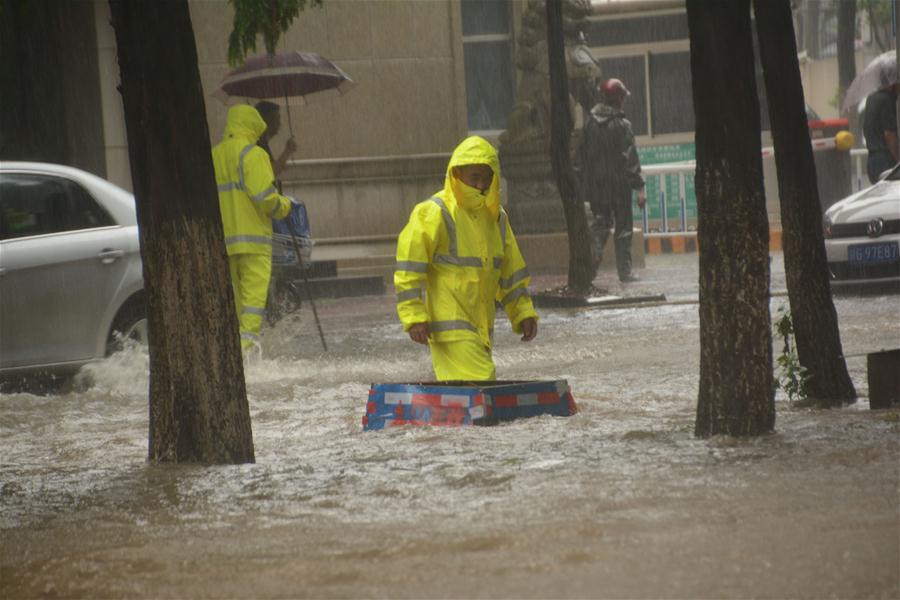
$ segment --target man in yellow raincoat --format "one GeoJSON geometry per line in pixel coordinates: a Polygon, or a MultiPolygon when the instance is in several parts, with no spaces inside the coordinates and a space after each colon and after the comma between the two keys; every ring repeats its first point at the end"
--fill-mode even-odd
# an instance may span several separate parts
{"type": "Polygon", "coordinates": [[[521,333],[523,342],[532,340],[537,334],[537,316],[527,289],[530,277],[505,212],[500,205],[500,173],[497,152],[486,140],[474,135],[463,141],[453,153],[446,173],[444,189],[415,207],[408,222],[398,238],[397,261],[394,277],[398,314],[405,330],[413,341],[430,345],[433,367],[437,380],[495,380],[495,368],[491,355],[494,319],[497,302],[503,307],[516,333],[521,333]]]}
{"type": "Polygon", "coordinates": [[[242,351],[259,344],[259,334],[265,309],[272,262],[272,219],[282,219],[290,212],[291,200],[278,193],[269,156],[256,143],[266,129],[266,124],[256,109],[248,105],[236,105],[229,110],[223,140],[213,148],[212,152],[225,240],[240,330],[242,351]]]}

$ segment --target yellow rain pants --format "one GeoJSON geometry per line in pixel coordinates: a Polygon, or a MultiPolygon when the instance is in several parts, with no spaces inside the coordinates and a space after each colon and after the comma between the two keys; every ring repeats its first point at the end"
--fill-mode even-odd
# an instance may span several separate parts
{"type": "Polygon", "coordinates": [[[235,254],[228,257],[230,273],[239,323],[241,344],[242,351],[246,351],[255,344],[259,343],[262,320],[265,310],[268,289],[271,270],[271,256],[263,254],[235,254]]]}
{"type": "Polygon", "coordinates": [[[430,342],[432,363],[436,378],[440,381],[456,380],[477,381],[494,380],[496,376],[495,366],[493,362],[490,349],[479,341],[471,339],[466,339],[448,342],[430,342]]]}

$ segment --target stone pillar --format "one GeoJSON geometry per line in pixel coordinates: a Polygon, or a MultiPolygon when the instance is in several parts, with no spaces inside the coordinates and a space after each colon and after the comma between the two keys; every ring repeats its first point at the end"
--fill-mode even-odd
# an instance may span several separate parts
{"type": "Polygon", "coordinates": [[[507,211],[513,228],[517,235],[524,234],[558,232],[567,231],[563,209],[550,162],[547,140],[538,138],[524,142],[512,144],[501,144],[500,151],[501,171],[506,181],[507,211]]]}

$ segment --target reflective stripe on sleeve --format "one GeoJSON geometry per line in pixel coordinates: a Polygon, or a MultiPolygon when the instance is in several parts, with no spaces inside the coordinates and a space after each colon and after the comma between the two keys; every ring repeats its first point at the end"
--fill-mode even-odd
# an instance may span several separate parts
{"type": "Polygon", "coordinates": [[[525,279],[529,276],[529,272],[527,267],[523,267],[523,268],[513,273],[509,278],[500,280],[500,284],[502,288],[507,289],[511,287],[515,284],[525,279]]]}
{"type": "Polygon", "coordinates": [[[421,288],[416,287],[397,293],[397,301],[398,303],[410,300],[422,298],[422,292],[421,288]]]}
{"type": "Polygon", "coordinates": [[[277,192],[277,190],[274,185],[268,188],[262,192],[250,197],[255,202],[262,202],[270,195],[277,192]]]}
{"type": "Polygon", "coordinates": [[[271,239],[265,236],[239,235],[241,236],[233,236],[225,238],[225,242],[226,246],[241,243],[256,243],[270,245],[272,243],[271,239]]]}
{"type": "Polygon", "coordinates": [[[502,299],[501,304],[505,305],[522,296],[528,297],[529,295],[527,288],[521,287],[514,290],[509,293],[502,299]]]}
{"type": "Polygon", "coordinates": [[[477,332],[477,328],[469,322],[462,320],[449,320],[445,321],[435,321],[428,324],[429,331],[434,332],[438,332],[456,330],[465,330],[477,332]]]}
{"type": "Polygon", "coordinates": [[[395,271],[405,271],[423,273],[427,273],[427,269],[428,263],[415,261],[397,261],[395,268],[395,271]]]}
{"type": "Polygon", "coordinates": [[[499,225],[502,244],[505,249],[506,234],[507,224],[507,216],[504,210],[500,210],[499,225]]]}
{"type": "Polygon", "coordinates": [[[281,202],[277,202],[268,216],[274,220],[275,216],[278,212],[281,206],[281,202]]]}
{"type": "Polygon", "coordinates": [[[217,189],[220,192],[226,192],[234,190],[241,190],[239,183],[235,182],[229,182],[222,184],[218,184],[217,189]]]}

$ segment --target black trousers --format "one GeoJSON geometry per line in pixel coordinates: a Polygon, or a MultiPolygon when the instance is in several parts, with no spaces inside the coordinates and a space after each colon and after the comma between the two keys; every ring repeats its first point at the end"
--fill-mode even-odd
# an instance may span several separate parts
{"type": "Polygon", "coordinates": [[[590,203],[593,216],[590,228],[591,230],[593,257],[597,265],[602,261],[603,251],[611,230],[614,229],[614,242],[617,272],[620,279],[629,276],[632,270],[631,248],[633,234],[632,191],[629,187],[622,189],[608,189],[604,193],[595,196],[590,203]]]}

